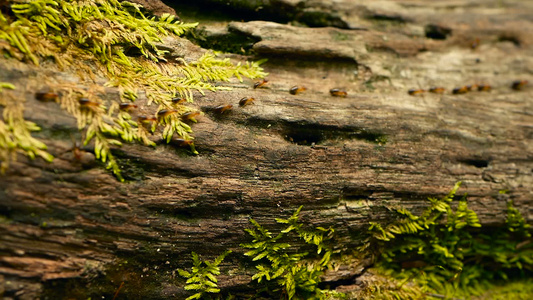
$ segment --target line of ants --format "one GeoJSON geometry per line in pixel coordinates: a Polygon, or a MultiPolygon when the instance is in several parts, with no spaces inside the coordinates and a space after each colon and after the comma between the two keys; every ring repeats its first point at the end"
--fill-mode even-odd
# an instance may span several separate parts
{"type": "MultiPolygon", "coordinates": [[[[472,91],[484,91],[488,92],[492,90],[492,86],[487,84],[475,84],[471,85],[468,85],[454,88],[451,92],[453,94],[465,94],[472,91]]],[[[527,80],[516,80],[512,82],[510,87],[514,90],[523,90],[527,86],[528,82],[527,80]]],[[[444,94],[446,91],[446,89],[442,87],[430,87],[427,91],[428,92],[436,94],[444,94]]],[[[425,94],[426,90],[422,89],[408,89],[408,94],[412,96],[420,95],[425,94]]]]}
{"type": "MultiPolygon", "coordinates": [[[[176,109],[165,109],[158,110],[154,116],[145,115],[141,115],[137,117],[138,126],[148,127],[167,122],[169,116],[173,116],[181,112],[176,109]]],[[[103,105],[99,102],[82,97],[77,100],[80,109],[95,112],[104,110],[103,105]]],[[[57,102],[60,96],[58,93],[47,90],[35,93],[35,98],[42,102],[57,102]]],[[[179,117],[183,122],[197,122],[196,118],[202,114],[198,111],[189,111],[180,114],[179,117]]],[[[216,106],[211,109],[215,114],[221,115],[233,108],[233,104],[225,104],[216,106]]],[[[126,112],[131,112],[138,108],[137,104],[123,102],[119,104],[119,110],[126,112]]],[[[347,91],[340,89],[330,89],[330,95],[337,97],[347,97],[347,91]]],[[[241,108],[254,103],[255,99],[252,97],[243,97],[238,103],[241,108]]],[[[289,89],[289,94],[296,95],[308,89],[303,86],[294,86],[289,89]]],[[[179,146],[194,146],[193,141],[181,138],[174,141],[179,146]]],[[[170,99],[171,105],[179,105],[187,102],[187,99],[180,97],[170,99]]],[[[264,87],[268,82],[267,78],[254,83],[253,88],[255,89],[264,87]]],[[[79,149],[79,145],[75,145],[74,150],[79,149]]],[[[77,157],[80,155],[74,155],[77,157]]]]}
{"type": "MultiPolygon", "coordinates": [[[[213,108],[213,112],[221,114],[228,110],[232,109],[233,105],[231,104],[224,104],[226,105],[221,105],[213,108]]],[[[348,93],[345,90],[334,88],[330,90],[330,95],[337,97],[347,97],[348,93]]],[[[294,86],[289,89],[289,94],[296,95],[307,90],[306,86],[294,86]]],[[[243,97],[239,102],[239,106],[243,107],[244,106],[251,104],[256,100],[251,97],[243,97]]],[[[254,89],[265,87],[269,81],[266,79],[262,79],[262,80],[255,82],[253,86],[254,89]]]]}
{"type": "MultiPolygon", "coordinates": [[[[157,124],[172,115],[179,113],[177,109],[161,109],[153,116],[148,116],[144,115],[138,116],[137,120],[140,126],[147,126],[157,124]]],[[[455,88],[450,92],[453,94],[465,94],[472,91],[483,91],[487,92],[492,90],[492,86],[487,84],[473,85],[468,85],[455,88]]],[[[96,110],[103,109],[101,103],[85,98],[79,98],[78,101],[81,109],[96,110]]],[[[422,95],[426,92],[438,94],[444,94],[447,90],[442,87],[432,87],[427,90],[421,89],[409,89],[408,94],[412,96],[422,95]]],[[[34,95],[36,99],[43,102],[57,101],[60,95],[56,93],[48,91],[44,92],[38,92],[34,95]]],[[[182,121],[186,122],[190,121],[197,122],[196,117],[202,114],[198,111],[189,111],[181,114],[179,117],[182,121]]],[[[212,108],[213,113],[222,115],[233,108],[233,104],[223,104],[212,108]]],[[[528,80],[517,80],[512,82],[510,87],[514,90],[523,90],[528,84],[528,80]]],[[[118,108],[122,111],[129,112],[136,109],[138,105],[131,103],[120,103],[118,108]]],[[[347,97],[348,93],[342,89],[334,88],[330,90],[330,95],[336,97],[347,97]]],[[[238,103],[241,108],[254,103],[255,99],[252,97],[243,97],[238,103]]],[[[296,95],[308,89],[303,86],[294,86],[289,89],[289,94],[296,95]]],[[[269,82],[266,78],[254,83],[253,89],[262,88],[269,82]]],[[[189,146],[193,145],[193,140],[178,139],[176,143],[180,146],[189,146]]],[[[177,97],[170,100],[173,105],[183,104],[187,101],[185,98],[177,97]]]]}

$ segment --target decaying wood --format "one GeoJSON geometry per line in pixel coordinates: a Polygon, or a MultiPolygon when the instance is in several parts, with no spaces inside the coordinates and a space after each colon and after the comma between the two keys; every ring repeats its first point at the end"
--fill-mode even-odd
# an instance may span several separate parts
{"type": "MultiPolygon", "coordinates": [[[[512,200],[529,222],[533,222],[533,88],[515,91],[509,85],[515,78],[533,81],[532,20],[532,4],[525,1],[504,1],[500,7],[492,5],[503,1],[456,1],[448,7],[426,1],[381,1],[380,9],[362,2],[356,5],[321,11],[336,11],[351,30],[331,27],[305,28],[262,21],[206,24],[208,30],[255,37],[258,41],[252,48],[259,57],[270,58],[263,68],[270,73],[266,87],[253,89],[253,81],[221,83],[234,90],[198,95],[193,106],[205,112],[194,128],[198,157],[177,145],[161,143],[154,149],[131,143],[115,151],[128,183],[120,183],[92,156],[90,145],[80,160],[73,156],[71,134],[80,139],[74,119],[55,104],[35,101],[33,92],[43,84],[43,80],[77,82],[76,75],[32,67],[6,59],[0,60],[0,80],[15,83],[17,96],[26,99],[25,117],[44,128],[38,135],[56,158],[52,164],[19,156],[0,181],[0,294],[9,299],[62,298],[112,297],[123,281],[118,299],[157,299],[186,296],[174,270],[190,266],[191,250],[211,259],[229,248],[234,251],[223,264],[220,287],[244,291],[251,277],[239,244],[250,240],[244,232],[250,216],[266,226],[274,226],[276,217],[287,216],[303,204],[302,220],[314,226],[334,226],[340,250],[358,246],[370,220],[386,222],[393,208],[402,206],[417,212],[424,209],[426,197],[445,195],[458,180],[464,183],[460,191],[469,193],[469,206],[477,212],[483,225],[498,226],[504,221],[507,200],[512,200]],[[451,29],[450,36],[443,40],[425,39],[424,28],[431,23],[451,29]],[[456,86],[491,83],[493,91],[454,95],[449,92],[456,86]],[[408,89],[443,85],[448,92],[413,97],[407,94],[408,89]],[[213,106],[233,103],[234,109],[222,115],[213,113],[213,106]],[[349,93],[345,98],[330,96],[330,88],[343,88],[349,93]],[[305,86],[307,90],[295,96],[288,93],[293,85],[305,86]],[[237,105],[241,97],[255,97],[253,104],[241,107],[237,105]],[[473,50],[469,43],[478,37],[481,45],[473,50]]],[[[345,265],[329,279],[350,278],[361,272],[366,261],[345,265]]],[[[204,51],[179,40],[179,53],[204,51]]],[[[117,90],[107,89],[108,101],[118,100],[117,90]]],[[[230,54],[235,62],[248,58],[230,54]]],[[[147,99],[141,95],[139,106],[147,99]]]]}

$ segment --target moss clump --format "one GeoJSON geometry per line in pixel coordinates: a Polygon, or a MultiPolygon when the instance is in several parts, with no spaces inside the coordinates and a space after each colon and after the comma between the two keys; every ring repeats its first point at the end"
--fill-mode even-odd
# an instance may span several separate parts
{"type": "Polygon", "coordinates": [[[158,111],[170,110],[174,112],[163,122],[162,138],[168,141],[175,135],[186,140],[192,140],[191,129],[179,116],[191,110],[183,105],[172,104],[171,99],[176,96],[193,101],[193,91],[217,91],[214,81],[226,81],[235,76],[241,80],[243,76],[253,78],[266,76],[257,63],[233,64],[227,59],[218,59],[215,54],[207,52],[198,60],[189,62],[181,58],[171,63],[165,57],[166,51],[157,46],[165,35],[179,36],[198,24],[194,23],[186,24],[175,20],[173,16],[167,14],[157,18],[147,18],[141,11],[139,5],[115,0],[73,1],[35,0],[1,7],[8,13],[0,13],[0,49],[10,56],[37,66],[46,60],[52,59],[58,67],[78,73],[88,88],[83,89],[67,84],[53,85],[54,92],[61,94],[56,101],[77,119],[79,130],[85,130],[85,145],[94,140],[96,156],[121,179],[119,166],[110,150],[113,145],[120,146],[121,141],[131,142],[135,140],[148,145],[154,145],[146,133],[155,131],[161,120],[157,119],[150,123],[132,120],[128,111],[119,111],[119,103],[135,101],[140,91],[144,91],[149,100],[147,105],[156,105],[158,111]],[[109,105],[104,99],[104,91],[95,84],[96,78],[95,74],[108,79],[107,86],[117,87],[121,97],[109,105]],[[88,100],[89,106],[79,102],[81,98],[88,100]]]}
{"type": "Polygon", "coordinates": [[[445,298],[470,297],[482,294],[496,282],[503,280],[521,280],[531,277],[533,269],[533,244],[531,240],[531,230],[517,209],[508,202],[506,227],[483,229],[475,212],[468,208],[466,195],[461,198],[456,205],[451,204],[459,187],[459,182],[448,195],[441,199],[429,198],[430,205],[419,217],[402,208],[396,209],[399,219],[385,226],[377,223],[371,223],[370,230],[372,237],[369,244],[375,247],[372,252],[377,253],[376,272],[394,280],[382,281],[379,285],[381,298],[390,299],[397,297],[404,299],[416,299],[429,296],[445,298]]]}
{"type": "Polygon", "coordinates": [[[526,300],[533,299],[533,279],[523,279],[525,280],[520,280],[509,283],[497,283],[492,286],[489,290],[475,299],[507,300],[526,300]]]}
{"type": "Polygon", "coordinates": [[[321,276],[330,264],[333,248],[328,242],[333,238],[334,229],[319,227],[315,229],[306,228],[298,219],[302,206],[288,219],[275,219],[280,224],[285,224],[286,228],[282,230],[278,234],[274,234],[250,218],[250,222],[254,227],[246,230],[253,238],[252,243],[240,244],[244,248],[251,249],[244,255],[252,257],[252,261],[256,262],[257,273],[252,276],[252,280],[256,280],[260,285],[263,281],[261,290],[269,294],[271,298],[278,297],[282,299],[325,299],[342,298],[343,294],[326,289],[319,288],[321,276]],[[301,251],[295,252],[290,250],[288,239],[290,235],[296,236],[307,244],[316,248],[316,255],[301,251]]]}

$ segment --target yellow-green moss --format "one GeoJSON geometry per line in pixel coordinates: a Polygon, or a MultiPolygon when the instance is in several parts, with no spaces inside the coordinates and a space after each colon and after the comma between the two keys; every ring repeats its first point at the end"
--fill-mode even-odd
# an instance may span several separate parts
{"type": "Polygon", "coordinates": [[[87,90],[67,85],[54,85],[54,92],[62,91],[58,103],[77,119],[79,130],[85,130],[85,144],[94,140],[96,156],[104,162],[121,180],[119,167],[110,150],[111,145],[121,146],[119,140],[130,142],[135,140],[148,145],[154,145],[146,133],[157,128],[147,128],[131,119],[129,113],[116,109],[119,102],[134,101],[142,90],[148,97],[148,105],[157,105],[157,110],[174,109],[178,112],[166,119],[162,136],[168,142],[174,134],[184,139],[192,139],[190,126],[181,121],[180,115],[190,110],[184,106],[173,106],[170,99],[174,97],[182,97],[192,102],[194,90],[202,93],[206,90],[217,91],[214,81],[226,81],[233,77],[242,80],[242,76],[252,78],[266,76],[257,63],[233,64],[227,59],[218,59],[214,53],[207,52],[196,61],[190,63],[181,58],[178,62],[167,62],[164,56],[165,51],[158,48],[157,44],[162,42],[161,37],[169,35],[177,36],[198,25],[194,23],[186,24],[175,20],[173,16],[166,14],[158,18],[154,17],[148,18],[141,13],[139,5],[115,0],[73,1],[36,0],[23,3],[18,2],[11,5],[13,16],[0,14],[0,49],[12,57],[38,66],[43,60],[52,58],[59,68],[78,73],[84,84],[91,87],[87,90]],[[121,98],[107,106],[102,97],[103,93],[95,84],[95,74],[108,79],[106,86],[117,87],[121,98]],[[77,102],[81,98],[87,98],[91,101],[100,104],[89,109],[83,107],[77,102]]]}

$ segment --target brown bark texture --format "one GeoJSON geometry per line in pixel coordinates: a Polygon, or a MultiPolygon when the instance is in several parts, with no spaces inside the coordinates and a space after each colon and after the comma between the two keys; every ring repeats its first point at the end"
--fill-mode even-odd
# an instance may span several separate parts
{"type": "MultiPolygon", "coordinates": [[[[385,222],[392,215],[391,208],[404,207],[419,213],[426,205],[425,198],[445,196],[458,180],[464,183],[459,193],[468,193],[469,207],[477,213],[483,226],[498,226],[504,223],[506,200],[512,200],[530,224],[533,220],[533,88],[527,86],[519,92],[510,88],[512,80],[533,80],[533,3],[529,1],[404,1],[344,1],[261,1],[259,9],[240,6],[241,1],[230,1],[228,15],[242,14],[259,20],[223,19],[209,20],[209,9],[218,10],[219,1],[204,1],[201,27],[195,30],[203,42],[225,40],[237,47],[239,53],[227,54],[234,62],[268,57],[264,66],[269,83],[254,90],[252,80],[219,83],[233,90],[197,95],[191,106],[205,112],[193,127],[198,155],[193,155],[186,149],[162,142],[153,148],[131,143],[114,150],[127,182],[121,183],[93,156],[91,145],[84,147],[81,159],[74,158],[71,136],[81,139],[74,119],[56,104],[37,102],[33,93],[44,83],[57,79],[78,82],[77,75],[44,67],[36,68],[8,59],[0,60],[0,81],[15,83],[17,96],[26,99],[25,118],[44,128],[36,136],[46,143],[55,160],[51,163],[19,156],[0,179],[0,294],[7,299],[112,299],[121,282],[125,282],[116,299],[182,299],[188,295],[174,270],[189,267],[191,250],[210,260],[229,248],[234,251],[223,263],[219,287],[228,290],[246,290],[252,269],[238,244],[251,241],[245,230],[251,217],[268,228],[276,228],[275,218],[288,216],[303,204],[302,220],[313,226],[335,227],[339,250],[359,246],[370,221],[385,222]],[[476,84],[491,84],[492,90],[452,95],[452,88],[476,84]],[[447,88],[444,94],[408,95],[408,89],[429,89],[432,85],[447,88]],[[212,107],[232,103],[235,108],[221,115],[213,114],[212,107]],[[346,89],[347,97],[330,96],[331,88],[346,89]],[[253,104],[241,107],[237,104],[242,97],[254,97],[253,104]],[[292,86],[304,86],[308,89],[294,96],[288,92],[292,86]],[[287,24],[284,19],[298,20],[287,24]]],[[[168,41],[167,48],[194,56],[206,51],[183,39],[168,41]]],[[[346,263],[331,279],[357,276],[365,262],[346,263]]],[[[106,87],[108,101],[118,101],[118,91],[106,87]]],[[[175,10],[187,22],[186,11],[175,10]]],[[[142,94],[138,102],[147,101],[142,94]]]]}

